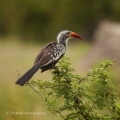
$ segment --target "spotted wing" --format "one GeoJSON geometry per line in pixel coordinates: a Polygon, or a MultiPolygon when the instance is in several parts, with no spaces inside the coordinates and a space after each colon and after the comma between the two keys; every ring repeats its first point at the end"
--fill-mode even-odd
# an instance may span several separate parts
{"type": "Polygon", "coordinates": [[[40,68],[46,66],[47,66],[57,61],[61,58],[61,55],[62,57],[65,52],[65,46],[62,44],[54,43],[52,44],[48,47],[47,48],[44,52],[41,58],[38,63],[38,64],[40,68]]]}
{"type": "Polygon", "coordinates": [[[56,44],[54,42],[50,42],[50,43],[43,47],[42,49],[36,58],[34,62],[34,65],[39,62],[42,57],[47,49],[54,44],[56,44]]]}

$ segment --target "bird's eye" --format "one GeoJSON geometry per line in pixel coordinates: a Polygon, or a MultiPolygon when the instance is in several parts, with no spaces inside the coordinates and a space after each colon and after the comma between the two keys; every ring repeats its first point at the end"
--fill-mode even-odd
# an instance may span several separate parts
{"type": "Polygon", "coordinates": [[[66,33],[65,36],[68,37],[69,35],[69,33],[66,33]]]}

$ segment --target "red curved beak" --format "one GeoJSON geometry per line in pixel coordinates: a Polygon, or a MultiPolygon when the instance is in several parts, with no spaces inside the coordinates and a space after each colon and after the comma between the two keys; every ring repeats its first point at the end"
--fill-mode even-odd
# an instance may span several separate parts
{"type": "Polygon", "coordinates": [[[83,41],[85,40],[78,34],[74,32],[71,32],[69,36],[70,37],[75,37],[81,39],[83,41]]]}

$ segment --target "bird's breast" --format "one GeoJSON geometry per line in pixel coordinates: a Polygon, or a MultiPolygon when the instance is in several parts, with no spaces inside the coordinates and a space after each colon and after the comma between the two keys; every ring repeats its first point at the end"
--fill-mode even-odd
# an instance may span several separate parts
{"type": "Polygon", "coordinates": [[[51,54],[52,59],[55,61],[59,60],[65,53],[66,49],[64,45],[60,44],[57,44],[57,45],[53,47],[53,54],[51,54]]]}

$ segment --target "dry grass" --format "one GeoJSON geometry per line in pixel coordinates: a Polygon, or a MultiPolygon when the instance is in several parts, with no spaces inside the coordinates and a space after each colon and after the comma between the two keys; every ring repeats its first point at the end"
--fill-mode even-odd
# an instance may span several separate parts
{"type": "MultiPolygon", "coordinates": [[[[31,44],[29,45],[17,42],[16,38],[14,41],[12,40],[5,42],[5,39],[2,39],[0,43],[0,56],[1,54],[0,61],[0,80],[1,88],[0,93],[1,97],[0,108],[0,113],[1,119],[5,119],[14,120],[16,119],[19,120],[23,119],[28,120],[33,120],[42,119],[47,120],[49,117],[49,120],[52,119],[56,119],[56,117],[53,117],[46,109],[47,106],[45,106],[43,101],[35,94],[30,94],[31,90],[30,88],[26,87],[21,87],[14,84],[16,80],[19,76],[17,72],[18,71],[21,75],[32,66],[35,58],[38,53],[43,45],[33,45],[31,44]],[[6,114],[7,110],[9,112],[13,111],[14,112],[25,112],[27,111],[32,112],[36,111],[37,112],[46,112],[46,114],[44,115],[27,115],[29,114],[23,115],[8,115],[6,114]]],[[[80,44],[74,46],[69,44],[68,50],[66,56],[71,57],[71,61],[75,66],[76,58],[80,58],[84,53],[85,47],[84,51],[83,48],[80,42],[80,44]]],[[[50,71],[48,71],[41,74],[38,72],[34,75],[33,79],[51,80],[51,76],[52,78],[50,71]]]]}
{"type": "MultiPolygon", "coordinates": [[[[47,120],[57,120],[61,120],[57,118],[59,117],[55,117],[48,112],[50,111],[47,111],[47,106],[45,105],[43,100],[36,94],[30,94],[31,92],[31,88],[27,87],[23,87],[16,85],[15,86],[15,82],[19,76],[17,72],[18,71],[21,75],[33,65],[34,60],[36,56],[44,45],[40,45],[30,44],[28,45],[23,43],[19,43],[15,37],[13,42],[13,40],[9,40],[1,39],[0,46],[0,56],[1,54],[0,61],[0,86],[1,84],[0,91],[0,96],[1,94],[0,101],[0,115],[1,119],[18,120],[24,119],[25,120],[42,120],[40,119],[47,120]],[[9,112],[37,112],[42,113],[39,115],[31,114],[19,115],[21,114],[16,115],[12,114],[13,115],[8,115],[6,114],[7,110],[9,112]],[[46,114],[42,115],[43,112],[46,112],[46,114]]],[[[79,73],[79,66],[78,66],[80,59],[85,53],[88,47],[88,45],[81,42],[77,42],[74,46],[73,43],[68,45],[68,49],[66,55],[66,56],[71,58],[71,62],[74,69],[75,68],[79,73]]],[[[50,71],[45,72],[41,74],[39,70],[33,77],[32,79],[51,80],[52,77],[50,71]]]]}

